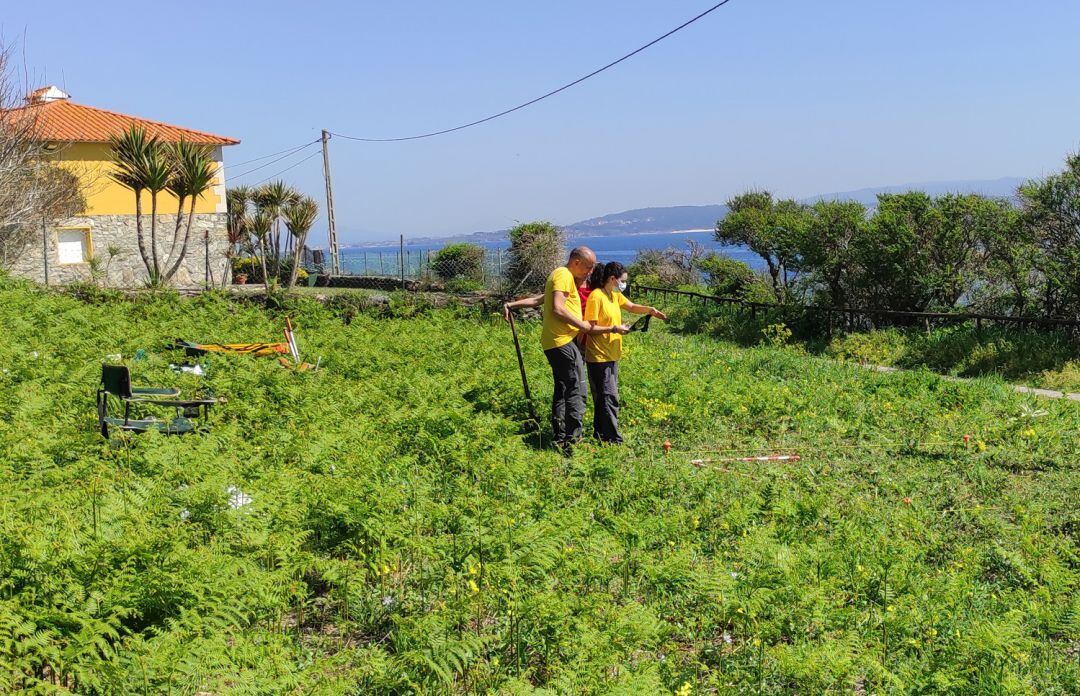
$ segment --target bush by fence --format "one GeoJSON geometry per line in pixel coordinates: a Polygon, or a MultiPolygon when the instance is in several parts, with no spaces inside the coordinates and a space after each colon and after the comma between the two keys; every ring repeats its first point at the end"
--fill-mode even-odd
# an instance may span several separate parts
{"type": "MultiPolygon", "coordinates": [[[[257,257],[246,256],[232,259],[232,269],[234,282],[241,276],[245,277],[245,282],[251,284],[263,283],[263,276],[262,265],[257,257]]],[[[287,258],[280,261],[279,268],[278,280],[283,283],[288,281],[292,267],[292,259],[287,258]]],[[[302,267],[298,272],[297,280],[301,283],[305,282],[308,276],[308,271],[302,267]]]]}
{"type": "Polygon", "coordinates": [[[543,221],[520,224],[511,229],[508,234],[510,242],[509,261],[506,271],[506,278],[509,289],[515,293],[542,289],[550,272],[565,262],[567,253],[565,236],[562,231],[550,222],[543,221]]]}
{"type": "Polygon", "coordinates": [[[455,285],[463,289],[477,289],[482,287],[484,278],[484,267],[485,249],[477,245],[465,243],[457,243],[445,247],[436,252],[431,261],[431,268],[437,278],[451,285],[455,285]]]}

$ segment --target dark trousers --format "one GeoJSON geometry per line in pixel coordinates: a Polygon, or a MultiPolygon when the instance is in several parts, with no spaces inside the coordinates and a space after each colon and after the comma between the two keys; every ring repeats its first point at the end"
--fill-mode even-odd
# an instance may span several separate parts
{"type": "Polygon", "coordinates": [[[555,443],[559,445],[569,444],[580,440],[586,401],[586,387],[582,354],[576,342],[572,341],[562,346],[544,351],[552,370],[554,385],[551,414],[551,421],[555,443]]]}
{"type": "Polygon", "coordinates": [[[593,400],[593,436],[603,442],[621,444],[623,440],[618,429],[619,396],[618,387],[618,361],[587,363],[588,374],[593,400]]]}

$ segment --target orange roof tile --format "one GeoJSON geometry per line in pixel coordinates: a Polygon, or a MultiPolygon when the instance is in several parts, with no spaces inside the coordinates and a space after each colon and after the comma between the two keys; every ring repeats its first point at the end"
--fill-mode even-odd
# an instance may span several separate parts
{"type": "Polygon", "coordinates": [[[133,126],[144,128],[148,136],[155,136],[164,141],[177,142],[182,138],[189,142],[216,145],[236,145],[239,140],[74,103],[67,99],[58,99],[42,103],[32,103],[9,112],[13,118],[29,117],[38,119],[34,129],[41,140],[64,142],[107,142],[112,136],[121,134],[133,126]]]}

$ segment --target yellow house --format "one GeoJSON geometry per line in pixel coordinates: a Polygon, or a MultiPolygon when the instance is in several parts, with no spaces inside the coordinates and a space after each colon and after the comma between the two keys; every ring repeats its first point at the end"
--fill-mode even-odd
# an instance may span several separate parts
{"type": "MultiPolygon", "coordinates": [[[[210,277],[218,283],[228,273],[226,252],[228,248],[223,148],[240,142],[235,139],[74,103],[67,94],[52,85],[32,92],[17,117],[34,119],[34,136],[44,143],[58,164],[75,174],[82,185],[87,206],[82,214],[46,228],[10,265],[11,273],[45,282],[65,282],[90,279],[92,267],[114,287],[136,287],[148,278],[137,245],[134,193],[108,176],[115,169],[109,139],[134,127],[144,129],[147,135],[165,142],[187,141],[211,147],[218,171],[212,189],[197,200],[188,253],[173,282],[181,286],[197,286],[210,277]]],[[[177,209],[177,199],[163,190],[158,195],[158,245],[171,243],[177,209]]],[[[150,193],[142,193],[144,235],[149,228],[150,193]]]]}

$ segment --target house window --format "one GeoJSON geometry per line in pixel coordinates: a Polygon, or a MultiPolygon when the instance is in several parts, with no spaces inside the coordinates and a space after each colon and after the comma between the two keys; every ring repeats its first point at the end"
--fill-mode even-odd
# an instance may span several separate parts
{"type": "Polygon", "coordinates": [[[75,264],[88,262],[92,254],[89,228],[61,228],[57,234],[58,263],[63,264],[75,264]]]}

